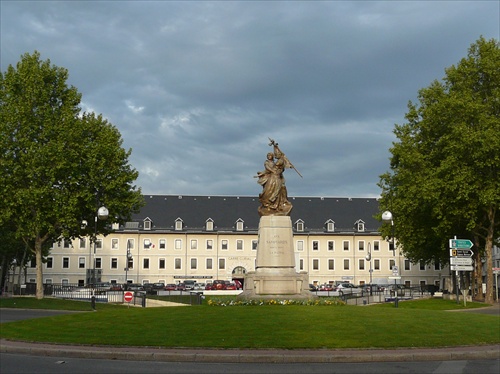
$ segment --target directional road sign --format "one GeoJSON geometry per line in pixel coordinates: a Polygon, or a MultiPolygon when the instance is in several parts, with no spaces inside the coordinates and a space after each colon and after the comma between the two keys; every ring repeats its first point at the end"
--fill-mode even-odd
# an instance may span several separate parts
{"type": "Polygon", "coordinates": [[[473,257],[471,256],[475,253],[472,250],[468,249],[450,249],[450,257],[473,257]]]}
{"type": "Polygon", "coordinates": [[[449,247],[452,248],[463,248],[468,249],[472,247],[474,245],[473,244],[470,240],[466,239],[450,239],[449,242],[449,247]]]}
{"type": "Polygon", "coordinates": [[[451,265],[451,270],[454,271],[473,271],[473,266],[461,265],[451,265]]]}
{"type": "Polygon", "coordinates": [[[468,257],[451,257],[450,260],[450,265],[465,265],[469,266],[473,265],[474,262],[472,258],[468,257]]]}

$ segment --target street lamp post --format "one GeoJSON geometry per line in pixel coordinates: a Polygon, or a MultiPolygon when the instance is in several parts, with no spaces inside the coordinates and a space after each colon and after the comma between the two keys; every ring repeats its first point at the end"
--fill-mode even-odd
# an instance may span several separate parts
{"type": "Polygon", "coordinates": [[[129,262],[132,258],[132,255],[130,251],[130,240],[131,239],[127,240],[127,247],[126,262],[125,273],[125,277],[124,288],[126,288],[126,286],[128,279],[129,262]]]}
{"type": "MultiPolygon", "coordinates": [[[[395,254],[396,256],[395,230],[394,225],[393,214],[389,211],[384,211],[382,214],[382,220],[386,222],[390,222],[392,235],[391,239],[393,246],[394,263],[396,263],[395,254]]],[[[397,309],[398,305],[398,295],[397,280],[396,276],[398,276],[399,272],[398,268],[395,264],[392,270],[394,278],[395,290],[394,289],[395,295],[395,306],[397,309]]]]}
{"type": "Polygon", "coordinates": [[[109,210],[104,206],[102,206],[97,210],[95,218],[93,245],[94,249],[93,254],[93,268],[92,281],[92,285],[95,289],[96,281],[96,253],[97,231],[97,225],[98,219],[101,220],[105,220],[107,219],[109,215],[109,210]]]}
{"type": "Polygon", "coordinates": [[[371,244],[369,241],[368,246],[368,254],[366,255],[366,259],[369,263],[370,267],[369,271],[370,277],[370,291],[369,295],[372,296],[372,274],[373,272],[371,260],[371,244]]]}

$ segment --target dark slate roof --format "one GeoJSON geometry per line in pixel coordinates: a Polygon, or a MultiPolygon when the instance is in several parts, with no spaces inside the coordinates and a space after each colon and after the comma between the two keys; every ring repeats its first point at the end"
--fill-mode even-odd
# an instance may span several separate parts
{"type": "MultiPolygon", "coordinates": [[[[152,230],[173,230],[177,219],[182,219],[185,230],[194,230],[203,231],[207,220],[213,219],[215,231],[233,231],[239,218],[244,221],[245,231],[257,231],[260,217],[257,210],[260,204],[258,197],[214,196],[158,195],[144,195],[145,205],[138,214],[133,215],[132,219],[142,228],[144,220],[148,218],[152,221],[153,226],[152,230]]],[[[324,197],[288,197],[293,206],[291,217],[293,225],[300,219],[304,222],[305,232],[324,232],[326,221],[331,220],[335,222],[335,232],[353,232],[356,221],[361,220],[365,223],[365,232],[377,232],[381,223],[373,217],[378,213],[379,206],[377,198],[346,198],[324,197]]]]}

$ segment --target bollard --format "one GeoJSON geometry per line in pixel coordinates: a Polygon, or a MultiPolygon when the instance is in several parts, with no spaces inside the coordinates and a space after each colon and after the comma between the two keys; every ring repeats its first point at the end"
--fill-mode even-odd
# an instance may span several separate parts
{"type": "Polygon", "coordinates": [[[91,306],[94,311],[96,310],[96,300],[94,295],[92,295],[91,300],[91,306]]]}
{"type": "Polygon", "coordinates": [[[146,294],[143,294],[142,297],[142,306],[143,308],[146,307],[146,294]]]}

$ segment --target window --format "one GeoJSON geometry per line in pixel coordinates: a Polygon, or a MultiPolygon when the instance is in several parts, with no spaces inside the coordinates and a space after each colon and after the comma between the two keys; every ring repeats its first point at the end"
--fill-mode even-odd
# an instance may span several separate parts
{"type": "Polygon", "coordinates": [[[257,250],[258,241],[256,240],[252,240],[252,250],[257,250]]]}
{"type": "Polygon", "coordinates": [[[227,250],[228,248],[228,241],[226,240],[222,240],[221,243],[221,249],[223,250],[227,250]]]}
{"type": "Polygon", "coordinates": [[[434,263],[434,270],[441,270],[441,267],[439,261],[438,261],[434,263]]]}
{"type": "Polygon", "coordinates": [[[239,239],[238,239],[236,243],[237,250],[243,250],[243,240],[239,239]]]}
{"type": "Polygon", "coordinates": [[[83,257],[79,257],[78,261],[79,265],[77,266],[81,269],[84,269],[85,267],[85,258],[83,257]]]}
{"type": "Polygon", "coordinates": [[[62,267],[67,269],[68,267],[69,269],[69,257],[63,257],[62,262],[62,267]]]}
{"type": "Polygon", "coordinates": [[[297,247],[297,251],[303,251],[304,247],[304,241],[300,240],[296,242],[297,247]]]}
{"type": "Polygon", "coordinates": [[[196,270],[197,268],[197,259],[195,258],[191,258],[190,265],[191,270],[196,270]]]}
{"type": "Polygon", "coordinates": [[[327,231],[329,232],[333,232],[334,230],[334,222],[327,222],[327,231]]]}
{"type": "Polygon", "coordinates": [[[312,243],[312,248],[314,251],[318,251],[319,249],[319,242],[315,240],[312,243]]]}
{"type": "Polygon", "coordinates": [[[244,222],[240,220],[239,219],[236,223],[236,231],[243,231],[244,226],[244,222]]]}
{"type": "Polygon", "coordinates": [[[219,266],[218,265],[219,270],[224,270],[226,265],[225,263],[225,259],[224,258],[220,258],[218,262],[219,266]]]}
{"type": "Polygon", "coordinates": [[[329,240],[327,243],[328,247],[328,251],[334,251],[335,247],[335,242],[333,240],[329,240]]]}
{"type": "Polygon", "coordinates": [[[66,248],[71,248],[71,241],[68,239],[64,239],[63,243],[63,247],[66,248]]]}
{"type": "Polygon", "coordinates": [[[149,249],[154,248],[154,246],[150,239],[147,239],[147,238],[143,240],[143,248],[146,250],[151,250],[149,249]]]}
{"type": "Polygon", "coordinates": [[[128,270],[130,270],[134,268],[134,263],[133,258],[129,258],[127,262],[127,266],[128,270]]]}
{"type": "Polygon", "coordinates": [[[160,258],[159,261],[159,263],[158,268],[161,269],[165,269],[166,267],[166,260],[164,258],[160,258]]]}
{"type": "Polygon", "coordinates": [[[303,221],[297,221],[296,224],[296,230],[299,232],[303,232],[304,230],[304,225],[303,221]]]}
{"type": "Polygon", "coordinates": [[[95,258],[95,268],[97,269],[101,269],[102,267],[102,259],[100,258],[95,258]]]}
{"type": "Polygon", "coordinates": [[[117,238],[113,238],[111,241],[111,249],[114,250],[118,250],[119,244],[119,242],[117,238]]]}
{"type": "Polygon", "coordinates": [[[213,240],[211,239],[207,239],[206,242],[206,249],[208,250],[212,250],[213,248],[213,240]]]}
{"type": "Polygon", "coordinates": [[[348,259],[344,259],[344,270],[350,270],[350,260],[348,259]]]}
{"type": "Polygon", "coordinates": [[[213,269],[213,262],[212,258],[207,258],[206,261],[206,269],[209,270],[213,269]]]}
{"type": "Polygon", "coordinates": [[[192,239],[190,243],[191,250],[197,250],[197,245],[198,243],[196,239],[192,239]]]}
{"type": "Polygon", "coordinates": [[[357,224],[357,231],[359,232],[363,232],[365,230],[364,223],[363,221],[358,221],[357,224]]]}
{"type": "Polygon", "coordinates": [[[365,270],[365,260],[363,259],[359,259],[358,265],[358,269],[361,270],[365,270]]]}
{"type": "Polygon", "coordinates": [[[117,269],[118,267],[118,259],[116,258],[111,258],[111,269],[117,269]]]}
{"type": "Polygon", "coordinates": [[[363,241],[358,241],[358,251],[364,251],[365,249],[365,242],[363,241]]]}
{"type": "Polygon", "coordinates": [[[47,269],[53,268],[53,259],[52,257],[48,257],[47,259],[46,266],[47,269]]]}
{"type": "Polygon", "coordinates": [[[206,231],[213,231],[214,227],[213,225],[213,221],[212,220],[208,220],[207,222],[206,220],[206,231]]]}
{"type": "Polygon", "coordinates": [[[135,247],[135,239],[128,239],[127,242],[127,249],[133,250],[135,247]]]}
{"type": "Polygon", "coordinates": [[[33,268],[37,267],[36,266],[36,259],[34,258],[32,259],[31,259],[30,263],[30,267],[33,268]]]}
{"type": "Polygon", "coordinates": [[[61,279],[61,285],[64,286],[68,286],[69,284],[69,280],[67,279],[61,279]]]}
{"type": "Polygon", "coordinates": [[[180,239],[175,239],[175,250],[181,250],[182,248],[182,240],[180,239]]]}
{"type": "Polygon", "coordinates": [[[425,271],[425,264],[424,262],[420,262],[419,265],[419,267],[421,271],[425,271]]]}
{"type": "Polygon", "coordinates": [[[373,243],[373,250],[375,251],[379,251],[380,249],[380,242],[377,240],[376,239],[373,243]]]}
{"type": "Polygon", "coordinates": [[[350,249],[350,242],[348,241],[343,241],[343,250],[345,251],[349,251],[350,249]]]}
{"type": "Polygon", "coordinates": [[[81,249],[85,249],[86,247],[86,238],[80,238],[79,243],[79,248],[81,249]]]}
{"type": "Polygon", "coordinates": [[[404,269],[407,271],[411,270],[411,263],[409,259],[405,259],[404,262],[404,269]]]}
{"type": "Polygon", "coordinates": [[[96,239],[95,244],[96,249],[102,249],[102,239],[96,239]]]}
{"type": "Polygon", "coordinates": [[[304,270],[304,261],[303,259],[299,259],[299,270],[302,271],[304,270]]]}
{"type": "Polygon", "coordinates": [[[182,259],[180,258],[175,258],[174,263],[174,267],[177,271],[178,270],[182,268],[182,259]]]}
{"type": "Polygon", "coordinates": [[[335,270],[335,260],[333,259],[328,259],[328,270],[335,270]]]}
{"type": "Polygon", "coordinates": [[[166,240],[164,239],[160,239],[159,242],[159,249],[163,250],[166,249],[166,240]]]}
{"type": "Polygon", "coordinates": [[[152,221],[148,218],[147,217],[144,221],[144,230],[151,230],[152,225],[152,221]]]}
{"type": "Polygon", "coordinates": [[[319,270],[319,259],[313,259],[312,265],[312,269],[315,270],[319,270]]]}
{"type": "Polygon", "coordinates": [[[380,260],[378,259],[374,259],[374,270],[380,270],[380,260]]]}
{"type": "Polygon", "coordinates": [[[395,260],[391,259],[390,261],[389,259],[389,270],[391,270],[395,267],[393,266],[396,266],[395,260]]]}
{"type": "Polygon", "coordinates": [[[175,222],[175,230],[178,231],[182,230],[183,228],[183,221],[181,219],[177,219],[175,222]]]}

